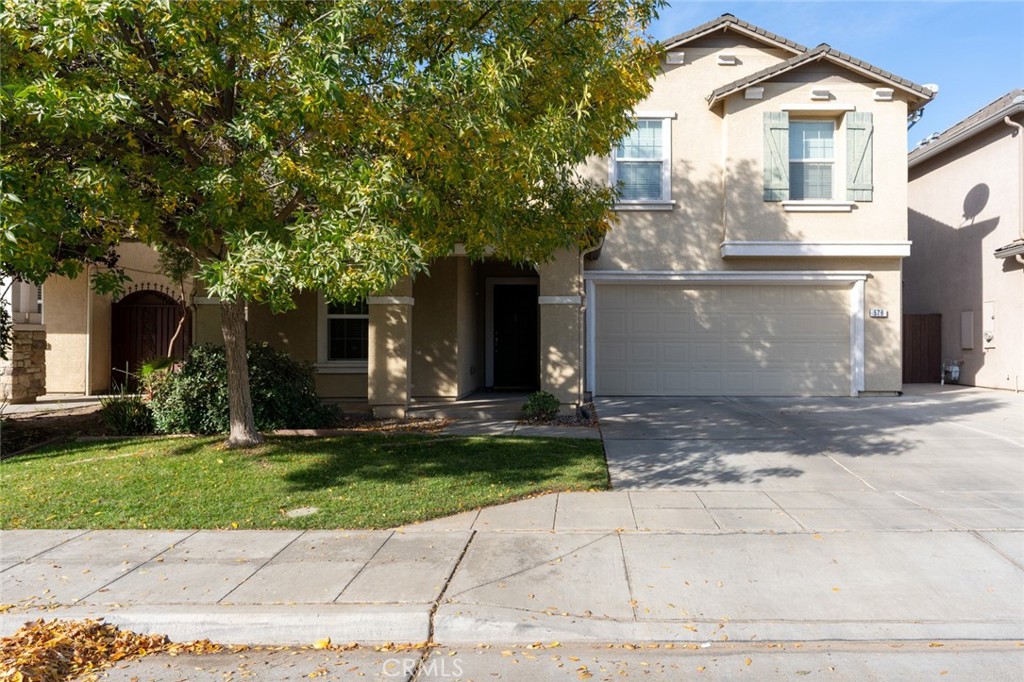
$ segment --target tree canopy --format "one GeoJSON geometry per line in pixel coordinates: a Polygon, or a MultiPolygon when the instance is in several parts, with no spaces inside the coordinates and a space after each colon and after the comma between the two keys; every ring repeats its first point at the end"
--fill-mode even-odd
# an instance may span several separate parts
{"type": "Polygon", "coordinates": [[[278,310],[290,308],[295,290],[317,289],[333,300],[349,300],[384,290],[463,243],[468,256],[542,262],[560,248],[586,244],[608,227],[613,190],[580,177],[579,166],[590,156],[603,154],[632,127],[631,108],[647,95],[658,66],[657,46],[644,34],[661,0],[401,2],[395,1],[9,0],[0,14],[2,155],[0,159],[0,265],[5,273],[40,282],[50,273],[75,276],[86,263],[95,263],[94,287],[114,292],[124,280],[112,248],[125,238],[185,249],[195,257],[200,282],[223,301],[261,301],[278,310]]]}

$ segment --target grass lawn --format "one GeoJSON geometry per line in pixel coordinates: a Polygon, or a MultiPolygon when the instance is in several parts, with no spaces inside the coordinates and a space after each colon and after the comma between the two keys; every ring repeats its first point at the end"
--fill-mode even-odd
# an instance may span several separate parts
{"type": "Polygon", "coordinates": [[[221,448],[221,438],[165,438],[66,444],[0,462],[0,528],[385,528],[447,515],[547,491],[607,489],[607,470],[600,441],[528,438],[361,434],[326,438],[272,437],[256,451],[240,452],[221,448]],[[291,519],[284,512],[303,507],[318,507],[318,513],[291,519]]]}

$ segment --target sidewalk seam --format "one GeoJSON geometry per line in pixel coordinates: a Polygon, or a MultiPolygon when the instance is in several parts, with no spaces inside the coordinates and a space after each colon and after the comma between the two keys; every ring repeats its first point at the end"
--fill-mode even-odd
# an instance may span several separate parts
{"type": "Polygon", "coordinates": [[[238,583],[228,592],[215,602],[216,605],[219,605],[232,594],[260,571],[264,568],[295,542],[306,534],[309,530],[304,530],[280,549],[248,575],[245,579],[238,583]]]}
{"type": "Polygon", "coordinates": [[[428,616],[428,630],[426,644],[413,672],[408,680],[412,682],[418,678],[424,664],[431,654],[431,649],[429,645],[434,644],[434,637],[436,613],[457,571],[464,559],[472,542],[477,534],[477,530],[470,530],[470,534],[439,591],[437,597],[432,604],[428,616]]]}
{"type": "Polygon", "coordinates": [[[394,538],[395,531],[391,530],[378,547],[373,553],[346,584],[342,588],[336,596],[332,599],[331,603],[337,603],[337,600],[341,598],[347,588],[364,572],[366,568],[380,552],[390,539],[394,538]]]}
{"type": "Polygon", "coordinates": [[[633,621],[638,622],[638,603],[635,598],[627,561],[626,560],[622,537],[622,533],[616,533],[620,550],[620,554],[622,558],[622,562],[629,598],[629,602],[633,616],[633,621]]]}
{"type": "Polygon", "coordinates": [[[1024,565],[1023,565],[1005,553],[983,536],[976,530],[967,530],[968,534],[974,537],[994,551],[1003,558],[1019,569],[1024,570],[1024,565]]]}
{"type": "Polygon", "coordinates": [[[151,562],[175,546],[187,540],[199,532],[198,528],[179,541],[171,544],[169,547],[165,547],[144,561],[140,562],[129,570],[104,584],[74,602],[76,605],[83,602],[91,596],[108,587],[119,580],[133,573],[140,568],[151,562]]]}
{"type": "MultiPolygon", "coordinates": [[[[10,566],[13,567],[28,562],[45,553],[51,551],[85,535],[93,531],[93,529],[84,529],[78,534],[68,538],[63,541],[39,551],[32,555],[26,557],[17,563],[10,566]]],[[[0,552],[0,556],[2,556],[2,552],[0,552]]]]}

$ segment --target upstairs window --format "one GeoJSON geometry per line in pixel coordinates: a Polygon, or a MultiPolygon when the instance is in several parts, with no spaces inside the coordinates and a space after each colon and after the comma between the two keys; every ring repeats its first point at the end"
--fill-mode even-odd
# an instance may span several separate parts
{"type": "Polygon", "coordinates": [[[618,208],[671,208],[671,120],[675,115],[660,113],[656,116],[638,116],[635,128],[615,146],[610,167],[610,182],[620,190],[618,208]]]}
{"type": "Polygon", "coordinates": [[[873,201],[873,118],[871,112],[859,112],[850,107],[836,107],[836,118],[791,119],[787,111],[764,111],[764,201],[781,202],[785,211],[852,211],[855,203],[873,201]]]}
{"type": "Polygon", "coordinates": [[[337,361],[366,361],[368,357],[368,345],[369,313],[367,303],[364,301],[356,304],[346,303],[328,303],[326,312],[327,354],[326,360],[330,362],[337,361]]]}
{"type": "Polygon", "coordinates": [[[828,200],[833,199],[835,156],[834,138],[835,128],[833,121],[790,121],[789,140],[790,200],[828,200]]]}

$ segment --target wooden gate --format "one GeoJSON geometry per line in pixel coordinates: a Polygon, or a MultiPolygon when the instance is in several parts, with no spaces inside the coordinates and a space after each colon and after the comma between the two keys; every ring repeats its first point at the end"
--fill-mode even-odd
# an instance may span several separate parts
{"type": "MultiPolygon", "coordinates": [[[[183,311],[181,305],[169,296],[155,291],[141,291],[130,294],[112,305],[111,316],[111,385],[112,389],[123,386],[131,392],[138,391],[138,383],[134,376],[143,362],[166,356],[169,343],[182,317],[183,311]]],[[[172,357],[183,359],[191,341],[190,323],[188,319],[174,344],[172,357]]]]}
{"type": "Polygon", "coordinates": [[[903,383],[939,383],[941,378],[941,314],[904,314],[903,319],[903,383]]]}

